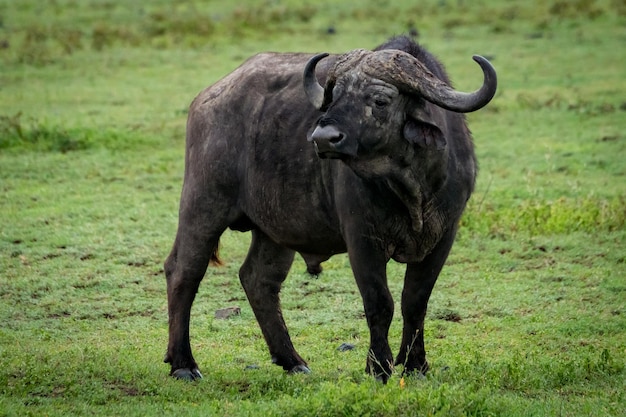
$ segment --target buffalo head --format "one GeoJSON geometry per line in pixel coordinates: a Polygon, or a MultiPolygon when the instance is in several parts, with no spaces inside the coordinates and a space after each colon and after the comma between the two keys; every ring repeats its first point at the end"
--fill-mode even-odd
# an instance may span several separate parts
{"type": "Polygon", "coordinates": [[[473,93],[458,92],[438,78],[415,57],[401,50],[382,50],[378,51],[354,50],[339,57],[329,73],[324,88],[318,83],[315,73],[316,64],[329,54],[319,54],[310,59],[304,70],[304,85],[307,96],[313,106],[324,113],[308,136],[308,140],[314,143],[318,155],[323,158],[340,158],[350,164],[358,155],[360,161],[370,158],[391,158],[397,160],[406,154],[409,144],[416,144],[423,148],[441,151],[446,147],[445,118],[441,113],[444,109],[460,113],[472,112],[486,105],[494,96],[497,84],[495,71],[489,62],[481,56],[472,57],[483,69],[484,79],[482,87],[473,93]],[[405,141],[398,142],[397,137],[404,137],[405,141]]]}

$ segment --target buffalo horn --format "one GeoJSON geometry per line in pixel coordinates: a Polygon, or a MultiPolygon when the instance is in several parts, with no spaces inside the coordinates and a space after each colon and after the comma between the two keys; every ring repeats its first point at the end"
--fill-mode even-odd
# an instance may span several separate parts
{"type": "Polygon", "coordinates": [[[476,91],[469,93],[456,91],[443,81],[438,78],[419,61],[409,54],[399,51],[387,50],[376,52],[370,56],[369,68],[382,79],[390,82],[402,90],[412,93],[417,93],[430,102],[448,110],[463,113],[471,112],[479,109],[486,105],[494,96],[497,86],[497,78],[495,70],[488,60],[475,54],[472,58],[481,66],[484,76],[483,85],[476,91]]]}
{"type": "Polygon", "coordinates": [[[475,54],[473,58],[480,66],[483,72],[484,79],[481,87],[477,90],[470,93],[460,92],[455,90],[447,85],[440,86],[431,90],[429,84],[426,84],[422,90],[422,94],[425,99],[439,106],[452,111],[463,113],[473,112],[483,107],[491,101],[495,94],[497,86],[497,78],[495,70],[488,60],[483,57],[475,54]]]}
{"type": "Polygon", "coordinates": [[[313,56],[307,63],[304,70],[304,89],[309,100],[314,107],[319,110],[324,106],[324,89],[317,80],[315,73],[315,69],[318,62],[329,55],[327,52],[313,56]]]}

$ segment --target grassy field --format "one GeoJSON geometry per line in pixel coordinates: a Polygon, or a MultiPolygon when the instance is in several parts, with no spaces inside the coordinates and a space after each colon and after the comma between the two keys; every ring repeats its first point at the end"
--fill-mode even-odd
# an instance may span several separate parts
{"type": "MultiPolygon", "coordinates": [[[[626,38],[626,4],[624,0],[476,1],[251,1],[0,0],[0,416],[278,415],[291,416],[623,416],[626,409],[626,64],[623,49],[626,38]],[[297,258],[283,291],[283,309],[294,343],[314,373],[291,376],[271,364],[264,340],[236,276],[249,244],[249,234],[226,233],[220,250],[226,266],[209,270],[192,310],[192,347],[205,378],[195,384],[172,380],[162,359],[167,345],[167,305],[162,265],[174,238],[183,168],[185,119],[188,104],[200,90],[228,73],[249,55],[262,51],[342,52],[354,48],[369,48],[411,29],[446,66],[458,90],[474,90],[483,78],[470,56],[475,53],[490,57],[499,74],[499,92],[489,107],[468,116],[481,166],[476,193],[470,202],[456,244],[431,298],[424,339],[432,371],[423,379],[393,375],[388,385],[380,385],[363,373],[369,338],[360,299],[345,255],[330,259],[318,280],[306,275],[304,262],[297,258]],[[216,308],[241,306],[241,315],[227,320],[213,319],[216,308]],[[356,349],[344,352],[336,348],[350,342],[356,349]]],[[[402,264],[389,264],[390,287],[400,301],[402,264]]],[[[401,337],[401,317],[395,317],[389,336],[395,350],[401,337]]]]}

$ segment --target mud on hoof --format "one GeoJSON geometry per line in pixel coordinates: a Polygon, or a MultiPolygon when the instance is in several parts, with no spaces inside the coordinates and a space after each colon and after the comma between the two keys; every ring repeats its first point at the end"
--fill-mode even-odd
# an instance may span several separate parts
{"type": "Polygon", "coordinates": [[[203,378],[201,372],[196,368],[191,369],[189,368],[180,368],[171,372],[171,376],[179,380],[182,380],[192,382],[203,378]]]}
{"type": "Polygon", "coordinates": [[[310,374],[311,372],[311,370],[305,365],[296,365],[287,372],[290,374],[310,374]]]}

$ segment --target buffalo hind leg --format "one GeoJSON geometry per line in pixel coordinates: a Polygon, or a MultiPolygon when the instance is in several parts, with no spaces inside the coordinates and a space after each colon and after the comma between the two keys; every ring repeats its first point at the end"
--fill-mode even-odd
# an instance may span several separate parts
{"type": "Polygon", "coordinates": [[[310,372],[306,363],[295,350],[291,340],[281,312],[279,295],[281,286],[287,275],[293,261],[295,252],[277,244],[259,230],[253,230],[251,245],[246,259],[239,272],[240,280],[258,322],[271,354],[272,362],[289,372],[299,372],[306,373],[310,372]]]}
{"type": "Polygon", "coordinates": [[[407,264],[401,303],[403,319],[403,332],[400,350],[395,362],[396,365],[404,365],[404,374],[416,373],[425,374],[429,368],[424,345],[424,321],[427,309],[427,304],[436,281],[450,251],[456,231],[452,230],[442,239],[431,253],[420,262],[407,264]]]}
{"type": "Polygon", "coordinates": [[[220,236],[226,227],[221,227],[214,224],[220,217],[211,215],[206,209],[199,209],[202,205],[194,200],[181,200],[181,207],[178,230],[173,247],[164,265],[167,284],[168,310],[169,320],[169,339],[167,352],[163,361],[171,365],[170,375],[179,379],[194,380],[202,377],[192,354],[189,337],[190,313],[192,304],[210,261],[215,258],[220,236]]]}

